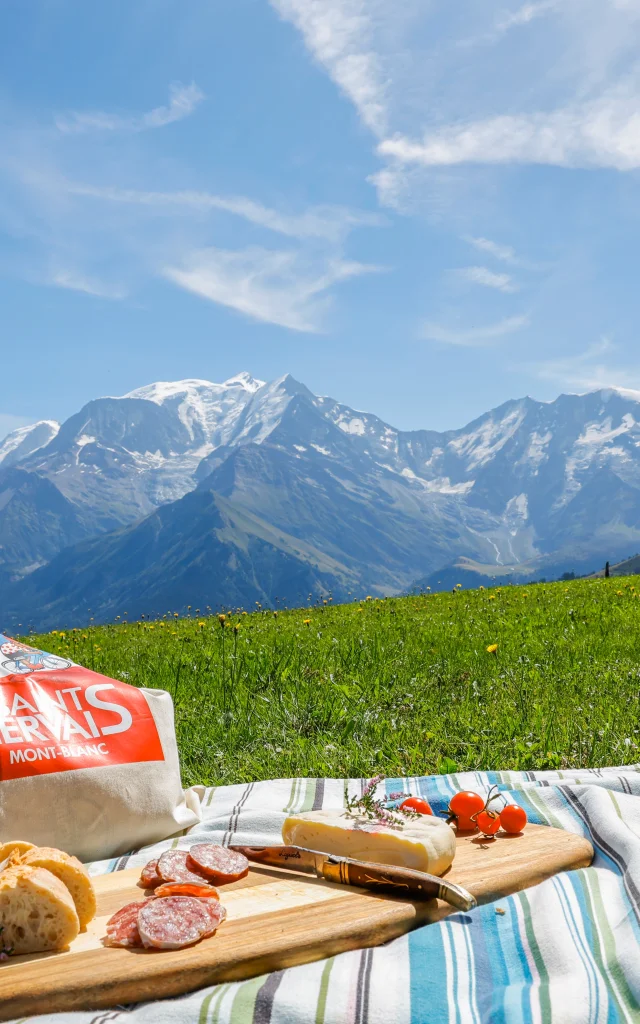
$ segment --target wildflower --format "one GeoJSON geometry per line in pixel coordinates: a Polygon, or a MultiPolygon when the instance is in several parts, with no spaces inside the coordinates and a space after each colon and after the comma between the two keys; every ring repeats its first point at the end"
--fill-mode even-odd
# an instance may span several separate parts
{"type": "Polygon", "coordinates": [[[242,614],[244,616],[248,614],[246,610],[245,612],[243,609],[242,614]]]}
{"type": "Polygon", "coordinates": [[[179,613],[175,612],[174,614],[174,618],[178,618],[179,617],[179,613]]]}
{"type": "Polygon", "coordinates": [[[303,620],[303,624],[308,625],[312,624],[311,623],[311,619],[308,618],[303,620]]]}
{"type": "Polygon", "coordinates": [[[363,612],[363,609],[362,608],[358,608],[357,611],[359,612],[363,612]]]}
{"type": "Polygon", "coordinates": [[[218,620],[221,626],[225,626],[226,616],[224,613],[220,613],[218,616],[218,620]]]}
{"type": "Polygon", "coordinates": [[[64,632],[60,632],[59,635],[60,639],[65,639],[66,635],[64,632]]]}
{"type": "Polygon", "coordinates": [[[496,599],[494,595],[490,595],[488,599],[488,600],[492,601],[496,599]]]}
{"type": "Polygon", "coordinates": [[[150,629],[148,630],[153,630],[155,629],[155,625],[154,624],[150,624],[148,628],[150,629]]]}
{"type": "Polygon", "coordinates": [[[198,624],[199,628],[201,629],[205,627],[205,623],[204,621],[200,621],[198,624]]]}
{"type": "MultiPolygon", "coordinates": [[[[276,618],[278,617],[278,612],[276,611],[273,612],[273,617],[276,618]]],[[[326,605],[326,602],[325,603],[326,605]]]]}
{"type": "Polygon", "coordinates": [[[494,654],[497,652],[498,648],[498,644],[489,644],[486,649],[487,653],[494,654]]]}
{"type": "Polygon", "coordinates": [[[366,598],[367,601],[371,601],[372,599],[371,595],[368,595],[366,598]]]}
{"type": "Polygon", "coordinates": [[[617,592],[617,596],[623,596],[623,592],[622,590],[618,590],[617,592]]]}
{"type": "Polygon", "coordinates": [[[94,649],[97,651],[100,651],[101,649],[101,647],[97,645],[94,645],[94,649]]]}
{"type": "Polygon", "coordinates": [[[479,590],[483,591],[485,589],[484,586],[481,585],[479,588],[479,590]]]}
{"type": "Polygon", "coordinates": [[[59,633],[55,630],[50,634],[53,636],[57,636],[58,634],[59,633]]]}
{"type": "Polygon", "coordinates": [[[234,634],[236,635],[239,633],[240,629],[239,625],[237,624],[235,624],[233,628],[234,630],[234,634]]]}

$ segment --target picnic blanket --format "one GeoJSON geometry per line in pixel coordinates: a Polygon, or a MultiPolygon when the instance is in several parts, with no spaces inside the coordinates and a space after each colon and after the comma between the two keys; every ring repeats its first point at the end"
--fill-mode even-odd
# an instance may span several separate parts
{"type": "MultiPolygon", "coordinates": [[[[525,807],[530,821],[554,826],[587,836],[597,850],[592,867],[557,876],[536,887],[500,900],[504,915],[495,915],[495,905],[480,907],[468,914],[458,913],[378,948],[351,952],[243,982],[213,986],[179,998],[104,1011],[40,1015],[23,1019],[20,1024],[237,1024],[491,1024],[529,1022],[568,1024],[640,1021],[640,766],[559,772],[487,772],[386,780],[386,793],[404,791],[427,798],[436,813],[445,809],[451,796],[461,788],[487,792],[492,785],[525,807]]],[[[196,840],[264,845],[279,841],[282,822],[290,811],[344,806],[343,780],[298,779],[251,783],[203,790],[203,821],[184,838],[155,845],[117,860],[93,863],[90,870],[96,874],[144,864],[151,856],[173,845],[188,846],[196,840]]],[[[359,794],[367,780],[350,780],[349,794],[359,794]]]]}

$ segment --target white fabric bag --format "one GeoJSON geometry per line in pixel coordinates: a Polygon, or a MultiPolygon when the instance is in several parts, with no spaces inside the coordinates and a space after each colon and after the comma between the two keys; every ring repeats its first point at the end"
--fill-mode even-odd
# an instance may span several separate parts
{"type": "Polygon", "coordinates": [[[176,834],[200,821],[200,787],[182,791],[171,695],[165,691],[139,688],[106,677],[61,658],[38,651],[0,633],[0,842],[15,839],[60,848],[86,861],[112,857],[176,834]]]}

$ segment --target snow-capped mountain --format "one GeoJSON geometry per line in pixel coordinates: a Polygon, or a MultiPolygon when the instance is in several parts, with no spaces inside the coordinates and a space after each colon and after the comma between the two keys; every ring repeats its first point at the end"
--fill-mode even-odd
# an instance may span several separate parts
{"type": "Polygon", "coordinates": [[[8,434],[0,444],[0,465],[6,468],[17,463],[39,449],[47,445],[58,433],[60,426],[55,420],[43,420],[28,426],[18,428],[8,434]]]}
{"type": "MultiPolygon", "coordinates": [[[[206,536],[206,521],[221,542],[215,557],[232,562],[242,548],[245,577],[264,601],[270,597],[246,561],[248,549],[259,551],[259,564],[272,566],[284,557],[290,577],[321,579],[346,593],[358,587],[385,592],[405,590],[412,582],[461,557],[487,567],[550,564],[571,568],[624,557],[640,548],[640,393],[609,388],[584,395],[563,395],[548,404],[528,398],[508,402],[456,431],[399,431],[370,413],[359,412],[327,397],[318,397],[289,375],[267,383],[242,373],[220,384],[199,380],[154,383],[121,396],[93,400],[60,426],[48,420],[14,432],[0,445],[0,576],[22,576],[53,558],[51,565],[34,573],[31,580],[59,580],[63,562],[87,580],[82,551],[68,546],[90,539],[92,565],[101,557],[115,558],[119,543],[100,536],[126,526],[126,545],[148,543],[150,529],[172,552],[174,575],[188,536],[206,536]],[[203,534],[192,518],[201,509],[203,534]]],[[[154,547],[154,563],[140,567],[149,593],[166,593],[149,582],[160,557],[154,547]]],[[[128,564],[111,566],[127,579],[128,564]]],[[[209,587],[218,563],[209,563],[209,587]]],[[[131,600],[137,585],[129,581],[131,600]]]]}

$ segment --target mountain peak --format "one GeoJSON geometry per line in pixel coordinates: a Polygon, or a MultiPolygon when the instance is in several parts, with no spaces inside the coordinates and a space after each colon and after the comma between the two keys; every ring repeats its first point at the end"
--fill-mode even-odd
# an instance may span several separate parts
{"type": "Polygon", "coordinates": [[[9,433],[4,439],[0,439],[0,462],[6,467],[26,457],[46,445],[56,436],[60,429],[60,424],[53,420],[42,420],[27,426],[20,427],[9,433]]]}
{"type": "Polygon", "coordinates": [[[254,378],[246,371],[243,371],[225,381],[222,386],[229,388],[234,387],[240,387],[252,394],[265,384],[264,381],[254,378]]]}

